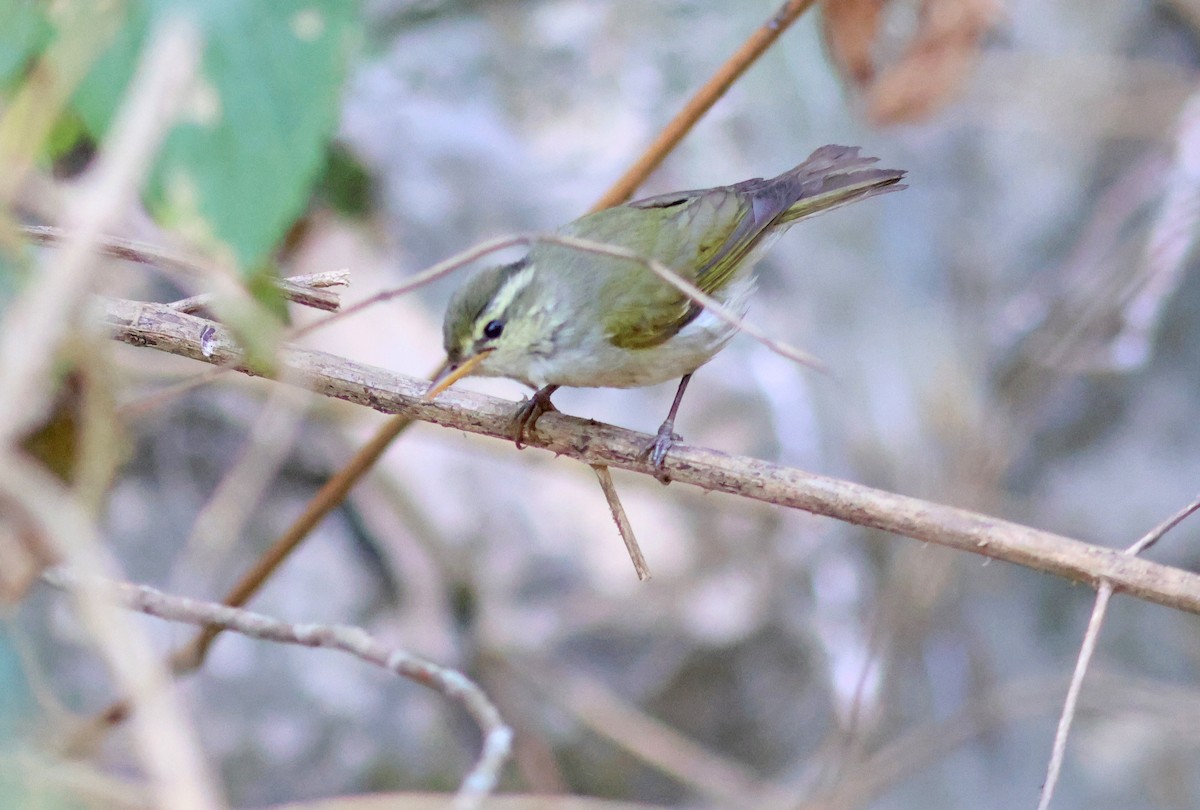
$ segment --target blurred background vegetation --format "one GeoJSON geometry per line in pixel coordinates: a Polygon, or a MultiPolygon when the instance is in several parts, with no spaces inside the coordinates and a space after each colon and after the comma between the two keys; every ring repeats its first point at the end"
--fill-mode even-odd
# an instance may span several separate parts
{"type": "MultiPolygon", "coordinates": [[[[1189,256],[1200,190],[1200,5],[1193,0],[897,1],[813,9],[731,89],[646,183],[643,194],[722,184],[786,171],[823,143],[850,143],[909,173],[909,189],[799,225],[769,252],[750,320],[823,359],[833,374],[814,374],[741,337],[697,374],[677,426],[687,441],[985,512],[1103,545],[1124,547],[1196,494],[1200,451],[1200,279],[1189,256]]],[[[505,789],[595,796],[673,806],[902,808],[1034,806],[1093,593],[1055,578],[808,515],[616,474],[655,578],[636,581],[590,469],[507,444],[417,424],[273,579],[252,607],[286,620],[350,623],[478,679],[519,734],[505,789]]],[[[252,289],[263,274],[350,269],[352,303],[488,236],[553,228],[584,213],[716,67],[775,10],[775,0],[429,0],[41,3],[0,0],[0,169],[0,266],[9,296],[42,257],[16,238],[16,223],[53,223],[105,136],[145,41],[163,16],[186,6],[206,43],[200,78],[119,235],[194,249],[235,262],[252,289]]],[[[155,393],[208,370],[182,358],[95,340],[72,350],[64,398],[78,382],[109,405],[119,444],[95,500],[104,535],[129,578],[195,597],[218,598],[385,417],[347,404],[276,392],[265,381],[229,375],[166,398],[155,393]],[[213,495],[235,464],[266,458],[246,501],[213,495]]],[[[372,791],[449,789],[472,762],[476,732],[442,698],[336,655],[225,636],[182,689],[230,803],[246,807],[372,791]]],[[[1119,597],[1101,637],[1055,808],[1192,808],[1200,806],[1200,628],[1195,617],[1119,597]]],[[[137,759],[120,727],[66,764],[60,741],[116,695],[59,593],[14,591],[0,627],[0,806],[94,806],[110,779],[135,780],[137,759]]],[[[440,317],[455,277],[306,337],[311,347],[421,377],[441,359],[440,317]]],[[[563,390],[555,400],[564,411],[652,433],[671,400],[672,384],[644,390],[563,390]]],[[[95,289],[128,298],[170,301],[202,290],[116,259],[96,262],[95,289]]],[[[1149,556],[1191,570],[1200,565],[1196,526],[1185,523],[1149,556]]],[[[517,399],[516,383],[473,380],[462,385],[517,399]]],[[[165,651],[189,632],[146,621],[165,651]]]]}

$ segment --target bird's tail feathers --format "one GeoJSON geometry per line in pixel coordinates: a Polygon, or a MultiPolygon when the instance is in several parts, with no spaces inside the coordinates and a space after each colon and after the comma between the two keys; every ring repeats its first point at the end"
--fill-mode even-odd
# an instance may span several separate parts
{"type": "Polygon", "coordinates": [[[878,158],[861,156],[857,147],[826,145],[814,151],[807,160],[784,174],[770,180],[748,181],[762,185],[756,191],[767,196],[779,195],[784,198],[787,208],[778,220],[782,224],[786,224],[869,197],[902,189],[907,187],[899,182],[906,175],[903,170],[880,169],[871,167],[878,158]]]}

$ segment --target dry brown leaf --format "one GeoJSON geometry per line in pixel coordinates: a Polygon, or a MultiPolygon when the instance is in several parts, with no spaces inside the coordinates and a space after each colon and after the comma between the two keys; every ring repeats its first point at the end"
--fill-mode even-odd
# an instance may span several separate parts
{"type": "Polygon", "coordinates": [[[917,121],[930,115],[953,98],[964,84],[978,55],[980,39],[998,20],[1001,9],[999,0],[922,0],[915,33],[900,57],[890,64],[879,66],[872,54],[878,51],[882,15],[885,8],[883,0],[826,0],[824,11],[825,42],[841,73],[865,98],[868,118],[877,125],[917,121]]]}
{"type": "Polygon", "coordinates": [[[23,598],[27,590],[40,574],[43,568],[52,562],[52,556],[45,548],[38,535],[26,522],[18,509],[12,508],[12,504],[0,503],[0,605],[11,605],[23,598]]]}
{"type": "Polygon", "coordinates": [[[910,47],[897,63],[881,71],[867,95],[868,117],[878,125],[914,121],[926,117],[953,98],[964,84],[979,52],[979,40],[996,21],[1000,9],[995,0],[926,0],[922,6],[918,31],[910,47]]]}
{"type": "Polygon", "coordinates": [[[823,39],[828,50],[844,79],[861,89],[873,81],[876,69],[872,53],[885,0],[825,0],[822,10],[823,39]]]}

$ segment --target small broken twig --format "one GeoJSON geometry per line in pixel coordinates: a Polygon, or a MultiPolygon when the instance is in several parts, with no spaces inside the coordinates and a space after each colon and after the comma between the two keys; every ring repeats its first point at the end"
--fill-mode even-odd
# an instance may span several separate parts
{"type": "Polygon", "coordinates": [[[607,465],[591,465],[595,473],[606,498],[614,520],[624,542],[640,581],[644,581],[650,578],[650,572],[635,535],[631,524],[623,508],[607,465]]]}

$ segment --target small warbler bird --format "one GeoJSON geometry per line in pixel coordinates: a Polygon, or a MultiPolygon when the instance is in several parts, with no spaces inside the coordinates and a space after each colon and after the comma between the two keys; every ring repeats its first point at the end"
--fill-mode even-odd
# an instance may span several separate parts
{"type": "MultiPolygon", "coordinates": [[[[555,408],[549,398],[558,387],[640,387],[681,378],[670,412],[646,452],[658,471],[675,439],[674,420],[691,374],[723,348],[737,330],[654,273],[644,262],[541,240],[520,261],[476,272],[451,298],[444,320],[445,363],[425,395],[429,400],[466,375],[509,377],[538,390],[515,414],[515,439],[519,446],[540,415],[555,408]]],[[[769,243],[796,220],[898,188],[904,171],[870,168],[877,159],[860,156],[858,148],[830,145],[816,149],[804,163],[772,179],[752,179],[733,185],[654,196],[586,215],[558,229],[558,235],[616,247],[665,266],[737,315],[745,314],[755,283],[752,267],[769,243]]]]}

